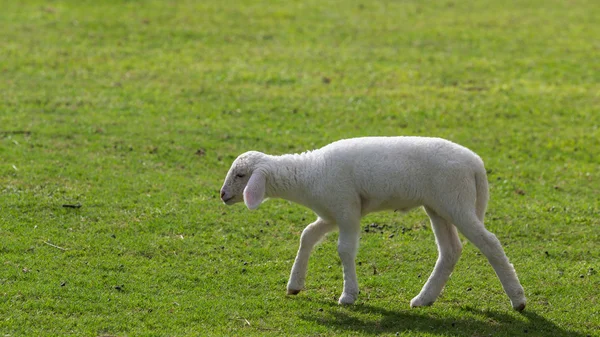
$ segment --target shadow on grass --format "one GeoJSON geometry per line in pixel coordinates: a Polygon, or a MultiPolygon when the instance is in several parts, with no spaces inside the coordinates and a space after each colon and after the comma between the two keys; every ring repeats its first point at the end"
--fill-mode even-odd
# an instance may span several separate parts
{"type": "Polygon", "coordinates": [[[585,337],[590,335],[564,329],[534,312],[522,312],[521,318],[505,313],[468,308],[461,309],[469,313],[464,315],[444,316],[434,312],[428,313],[426,308],[393,311],[378,307],[362,304],[346,307],[337,307],[327,303],[323,303],[328,309],[312,314],[300,316],[302,319],[337,329],[376,335],[382,333],[415,333],[420,332],[438,334],[446,336],[541,336],[564,337],[585,337]]]}

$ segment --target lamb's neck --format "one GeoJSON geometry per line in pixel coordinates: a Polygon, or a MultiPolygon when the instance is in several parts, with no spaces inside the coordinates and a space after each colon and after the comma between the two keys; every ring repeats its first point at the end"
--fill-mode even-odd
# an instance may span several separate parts
{"type": "Polygon", "coordinates": [[[267,180],[267,197],[276,198],[280,198],[306,205],[309,197],[307,192],[312,182],[311,176],[314,171],[310,154],[305,153],[303,154],[285,155],[273,157],[273,165],[271,165],[269,177],[267,180]]]}

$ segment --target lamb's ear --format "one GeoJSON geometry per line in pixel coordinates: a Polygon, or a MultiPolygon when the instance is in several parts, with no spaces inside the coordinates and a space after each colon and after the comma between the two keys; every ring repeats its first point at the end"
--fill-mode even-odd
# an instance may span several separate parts
{"type": "Polygon", "coordinates": [[[264,199],[265,195],[265,187],[266,181],[265,177],[263,173],[257,170],[251,176],[246,187],[245,188],[243,193],[244,201],[248,209],[252,210],[257,209],[264,199]]]}

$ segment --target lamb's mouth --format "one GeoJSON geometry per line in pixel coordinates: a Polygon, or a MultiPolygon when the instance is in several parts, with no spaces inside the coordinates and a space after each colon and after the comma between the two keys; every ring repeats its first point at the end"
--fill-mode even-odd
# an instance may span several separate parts
{"type": "Polygon", "coordinates": [[[232,197],[225,199],[223,199],[223,201],[225,204],[229,205],[229,201],[233,200],[234,199],[233,195],[232,197]]]}

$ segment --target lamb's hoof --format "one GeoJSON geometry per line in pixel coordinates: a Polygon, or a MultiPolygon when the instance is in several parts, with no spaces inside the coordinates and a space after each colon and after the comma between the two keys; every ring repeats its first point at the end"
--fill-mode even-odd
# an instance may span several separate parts
{"type": "Polygon", "coordinates": [[[354,304],[355,301],[357,296],[345,293],[343,293],[339,299],[338,302],[340,305],[349,305],[354,304]]]}
{"type": "Polygon", "coordinates": [[[298,295],[296,294],[300,293],[301,289],[287,289],[287,295],[298,295]]]}
{"type": "Polygon", "coordinates": [[[414,298],[413,298],[410,303],[411,308],[427,306],[430,306],[435,302],[430,300],[428,301],[423,299],[418,296],[414,298]]]}
{"type": "Polygon", "coordinates": [[[524,300],[523,302],[517,303],[513,303],[513,307],[516,311],[521,312],[525,309],[526,305],[526,303],[524,300]]]}

